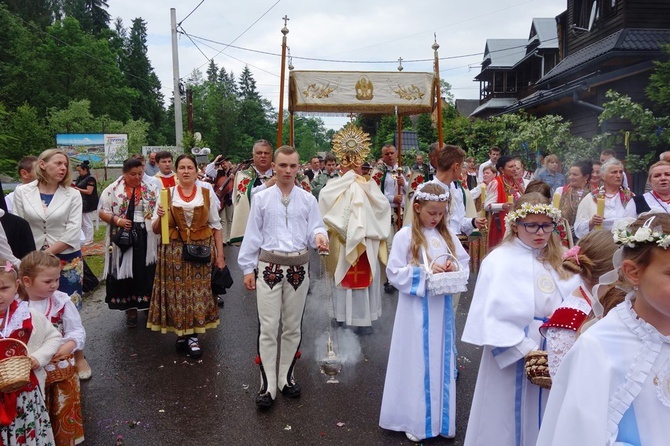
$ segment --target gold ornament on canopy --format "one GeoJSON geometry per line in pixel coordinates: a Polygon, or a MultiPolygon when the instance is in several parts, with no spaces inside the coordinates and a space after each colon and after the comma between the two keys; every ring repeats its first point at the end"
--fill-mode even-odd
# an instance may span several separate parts
{"type": "Polygon", "coordinates": [[[334,153],[339,160],[342,167],[347,168],[355,166],[361,166],[365,161],[369,155],[370,151],[370,141],[369,134],[364,132],[360,127],[352,123],[347,123],[346,126],[334,135],[332,145],[334,153]]]}

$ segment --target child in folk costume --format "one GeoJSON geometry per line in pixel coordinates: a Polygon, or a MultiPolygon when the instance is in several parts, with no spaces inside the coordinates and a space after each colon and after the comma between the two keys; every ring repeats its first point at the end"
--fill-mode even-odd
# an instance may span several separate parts
{"type": "Polygon", "coordinates": [[[437,296],[427,289],[427,276],[424,254],[430,259],[436,260],[432,266],[432,273],[438,273],[455,270],[455,261],[437,257],[450,251],[454,254],[463,268],[467,269],[469,258],[458,239],[449,230],[445,216],[450,197],[441,186],[427,182],[416,191],[413,200],[414,212],[412,226],[405,226],[395,235],[387,268],[388,281],[399,290],[399,296],[389,356],[379,424],[382,428],[404,432],[410,440],[415,441],[436,436],[455,437],[455,386],[456,370],[455,347],[455,321],[451,294],[437,296]]]}
{"type": "Polygon", "coordinates": [[[670,218],[668,214],[655,213],[640,216],[629,226],[620,229],[616,223],[613,231],[616,243],[622,246],[621,256],[615,255],[615,267],[632,288],[625,301],[614,308],[605,317],[583,333],[565,357],[553,381],[551,394],[537,444],[544,446],[571,445],[667,445],[670,434],[670,362],[670,218]]]}
{"type": "Polygon", "coordinates": [[[613,269],[612,258],[617,248],[610,231],[598,230],[591,232],[581,239],[578,244],[563,254],[563,268],[580,276],[582,282],[554,313],[546,323],[541,326],[540,331],[546,337],[549,368],[550,376],[554,377],[564,356],[574,344],[579,334],[589,325],[588,321],[594,321],[622,301],[625,293],[608,281],[615,282],[618,276],[611,280],[608,273],[613,269]],[[598,285],[598,298],[594,298],[591,292],[598,285]]]}
{"type": "Polygon", "coordinates": [[[527,381],[525,374],[524,361],[527,354],[540,348],[543,342],[538,329],[562,302],[578,286],[578,276],[573,276],[562,268],[562,248],[558,236],[554,231],[561,216],[560,211],[550,205],[547,198],[538,193],[522,195],[505,218],[506,234],[502,243],[487,256],[482,263],[462,339],[466,342],[484,347],[472,404],[465,441],[465,445],[527,446],[535,444],[549,391],[527,381]]]}
{"type": "Polygon", "coordinates": [[[74,351],[83,349],[86,335],[79,313],[67,294],[56,290],[60,268],[60,263],[57,257],[41,251],[33,251],[22,259],[19,273],[22,286],[21,294],[31,309],[45,315],[63,337],[59,348],[45,367],[47,374],[47,382],[45,392],[46,405],[48,409],[55,441],[57,445],[75,445],[84,441],[83,421],[81,408],[80,381],[74,367],[74,351]],[[52,381],[49,376],[52,373],[61,375],[57,381],[52,381]]]}
{"type": "MultiPolygon", "coordinates": [[[[45,372],[42,367],[49,362],[60,346],[61,336],[49,321],[38,311],[29,308],[28,303],[16,299],[19,286],[18,273],[6,259],[0,259],[0,334],[2,338],[0,352],[0,359],[5,359],[14,355],[15,351],[5,346],[9,338],[19,340],[27,345],[31,363],[30,382],[17,391],[0,393],[0,445],[27,445],[38,446],[55,444],[48,412],[43,399],[45,372]]],[[[58,288],[59,274],[55,277],[54,290],[58,288]]]]}

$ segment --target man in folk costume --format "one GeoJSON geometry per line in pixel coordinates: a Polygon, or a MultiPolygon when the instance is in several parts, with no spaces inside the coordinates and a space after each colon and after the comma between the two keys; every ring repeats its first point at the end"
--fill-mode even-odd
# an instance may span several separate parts
{"type": "Polygon", "coordinates": [[[334,276],[335,288],[333,305],[335,318],[339,323],[359,327],[361,333],[369,333],[372,328],[372,322],[381,316],[381,264],[386,264],[387,258],[386,242],[390,231],[391,211],[390,204],[375,182],[366,180],[360,173],[362,164],[369,152],[369,137],[351,122],[333,138],[333,150],[339,158],[344,173],[342,177],[330,180],[320,193],[319,206],[325,224],[328,229],[331,249],[327,265],[329,272],[334,276]]]}
{"type": "Polygon", "coordinates": [[[159,172],[154,176],[162,182],[162,188],[170,188],[176,186],[176,178],[174,173],[172,170],[173,156],[170,152],[166,151],[161,151],[156,154],[156,163],[158,164],[159,172]]]}
{"type": "Polygon", "coordinates": [[[315,176],[311,183],[313,195],[319,200],[319,194],[329,181],[334,178],[338,178],[340,175],[337,170],[337,160],[335,156],[331,153],[327,153],[325,157],[325,170],[321,172],[315,176]]]}
{"type": "MultiPolygon", "coordinates": [[[[273,146],[269,141],[262,139],[254,143],[252,154],[252,163],[250,168],[239,171],[235,176],[233,192],[233,215],[229,243],[240,243],[243,238],[249,215],[252,199],[257,193],[275,185],[276,181],[272,167],[272,154],[273,146]]],[[[309,179],[304,175],[296,175],[295,180],[298,185],[309,192],[311,189],[309,179]]]]}
{"type": "Polygon", "coordinates": [[[247,290],[257,290],[257,305],[259,321],[258,352],[257,362],[260,366],[261,384],[255,405],[260,409],[270,408],[278,388],[286,397],[295,398],[301,396],[301,388],[294,378],[293,374],[295,363],[300,354],[298,350],[301,340],[301,325],[309,283],[309,246],[323,252],[329,249],[328,237],[321,218],[316,199],[308,192],[294,185],[299,166],[299,155],[291,146],[283,146],[276,150],[272,165],[276,173],[274,185],[257,193],[252,202],[247,225],[239,252],[238,263],[244,275],[244,284],[247,290]],[[280,322],[282,326],[278,373],[276,367],[277,362],[278,336],[280,322]]]}
{"type": "MultiPolygon", "coordinates": [[[[407,192],[407,184],[404,170],[400,169],[397,163],[397,152],[396,147],[391,144],[385,144],[382,148],[382,154],[383,166],[372,173],[372,177],[378,185],[390,204],[391,208],[391,229],[387,240],[388,250],[390,251],[394,235],[398,230],[401,223],[399,217],[402,216],[402,210],[407,192]]],[[[393,287],[386,282],[384,285],[385,291],[389,293],[393,291],[393,287]]]]}

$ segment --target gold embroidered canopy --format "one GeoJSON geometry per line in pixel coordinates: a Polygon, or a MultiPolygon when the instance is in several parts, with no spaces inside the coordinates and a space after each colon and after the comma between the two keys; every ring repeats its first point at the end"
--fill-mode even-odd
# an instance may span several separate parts
{"type": "Polygon", "coordinates": [[[351,71],[300,71],[292,70],[289,76],[289,112],[356,113],[369,113],[392,114],[415,114],[432,112],[435,94],[435,73],[419,72],[373,72],[351,71]]]}

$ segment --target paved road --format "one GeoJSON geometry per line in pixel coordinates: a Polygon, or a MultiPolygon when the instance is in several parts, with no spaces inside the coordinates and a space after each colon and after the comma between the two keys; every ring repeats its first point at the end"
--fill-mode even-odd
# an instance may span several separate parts
{"type": "MultiPolygon", "coordinates": [[[[323,283],[313,281],[304,320],[302,357],[298,362],[296,376],[303,388],[303,397],[295,400],[286,399],[280,394],[269,412],[257,412],[253,401],[258,387],[258,368],[255,364],[257,327],[255,294],[245,290],[236,264],[237,248],[227,247],[227,257],[236,282],[226,298],[219,328],[201,336],[204,353],[202,361],[194,362],[175,351],[175,336],[157,333],[141,328],[127,330],[123,312],[108,310],[104,302],[104,287],[91,294],[85,301],[82,317],[88,334],[86,354],[93,368],[93,379],[82,384],[86,445],[181,445],[300,445],[323,444],[378,445],[411,444],[402,433],[387,431],[377,427],[397,295],[385,295],[382,318],[375,323],[373,335],[351,336],[360,342],[362,357],[355,365],[346,365],[341,374],[339,384],[328,384],[316,361],[325,345],[315,343],[330,327],[323,283]]],[[[457,438],[450,440],[439,438],[424,441],[430,445],[462,445],[481,351],[467,344],[458,343],[460,376],[457,391],[457,438]]],[[[470,299],[468,293],[462,297],[457,317],[459,339],[470,299]]],[[[320,271],[318,260],[312,261],[312,277],[317,278],[320,271]]],[[[146,317],[140,315],[140,326],[146,317]]]]}

